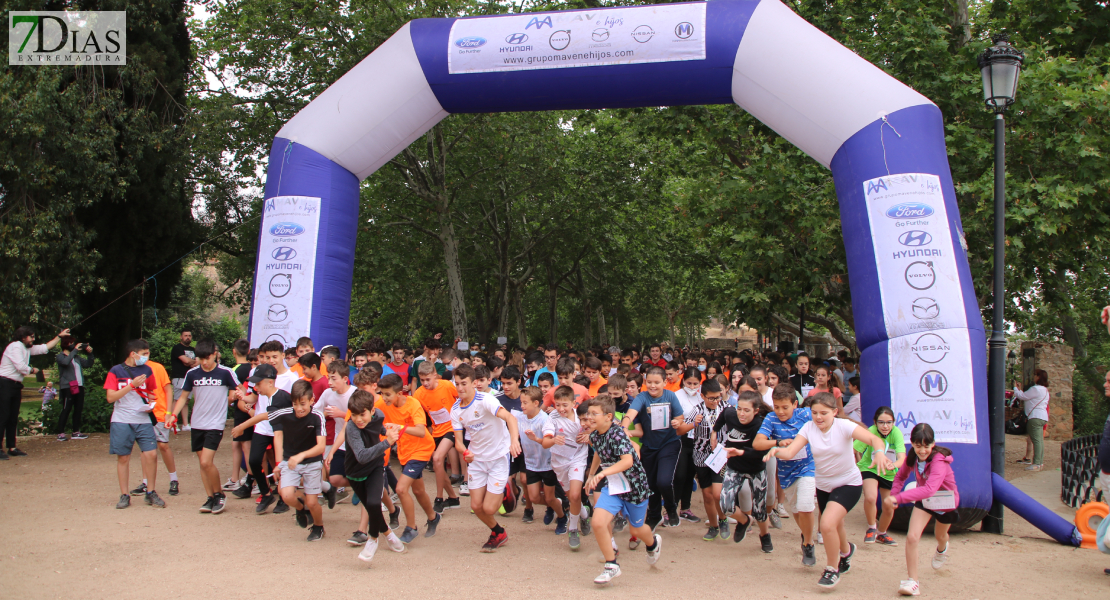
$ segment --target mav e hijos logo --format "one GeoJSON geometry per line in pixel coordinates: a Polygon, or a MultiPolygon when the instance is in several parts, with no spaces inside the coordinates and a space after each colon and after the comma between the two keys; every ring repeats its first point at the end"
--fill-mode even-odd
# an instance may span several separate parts
{"type": "Polygon", "coordinates": [[[54,11],[10,11],[8,21],[9,53],[9,65],[75,65],[92,63],[97,64],[126,65],[126,11],[92,11],[76,12],[54,11]]]}

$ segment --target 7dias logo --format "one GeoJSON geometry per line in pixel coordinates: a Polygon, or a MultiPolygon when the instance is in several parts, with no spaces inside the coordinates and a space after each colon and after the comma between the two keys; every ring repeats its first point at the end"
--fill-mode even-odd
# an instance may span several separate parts
{"type": "Polygon", "coordinates": [[[9,65],[70,65],[95,64],[126,65],[126,11],[92,11],[76,12],[54,11],[10,11],[8,20],[9,54],[9,65]]]}

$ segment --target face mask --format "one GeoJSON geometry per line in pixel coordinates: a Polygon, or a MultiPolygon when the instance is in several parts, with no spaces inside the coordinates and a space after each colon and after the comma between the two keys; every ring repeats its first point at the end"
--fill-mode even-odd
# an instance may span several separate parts
{"type": "Polygon", "coordinates": [[[478,352],[477,350],[470,350],[470,354],[471,356],[475,356],[478,352]]]}
{"type": "Polygon", "coordinates": [[[692,386],[686,386],[686,390],[691,393],[697,392],[698,386],[696,385],[692,386]]]}
{"type": "Polygon", "coordinates": [[[698,365],[698,367],[697,367],[699,371],[704,372],[707,368],[707,366],[705,365],[698,365]]]}
{"type": "Polygon", "coordinates": [[[148,360],[150,358],[147,356],[142,355],[138,355],[135,360],[136,366],[141,366],[145,364],[148,360]]]}

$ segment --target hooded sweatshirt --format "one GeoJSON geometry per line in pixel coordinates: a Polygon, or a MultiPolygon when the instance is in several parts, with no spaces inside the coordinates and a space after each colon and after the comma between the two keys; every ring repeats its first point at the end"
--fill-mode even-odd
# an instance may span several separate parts
{"type": "Polygon", "coordinates": [[[384,469],[385,461],[389,447],[389,442],[381,437],[385,415],[380,409],[374,409],[374,415],[370,423],[361,429],[352,421],[348,421],[345,432],[346,448],[344,462],[344,469],[347,477],[363,478],[373,476],[375,472],[384,469]]]}
{"type": "Polygon", "coordinates": [[[954,495],[957,507],[959,503],[959,497],[954,474],[950,466],[953,461],[952,456],[945,456],[938,452],[934,452],[926,465],[923,473],[918,477],[917,486],[913,489],[906,491],[902,491],[905,483],[911,473],[916,472],[916,465],[911,466],[907,460],[898,471],[892,486],[891,495],[900,504],[914,503],[933,496],[938,490],[951,490],[954,495]]]}

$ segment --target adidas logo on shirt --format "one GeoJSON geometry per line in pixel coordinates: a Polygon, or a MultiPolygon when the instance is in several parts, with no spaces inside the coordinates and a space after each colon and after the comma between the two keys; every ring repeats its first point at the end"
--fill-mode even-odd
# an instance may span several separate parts
{"type": "Polygon", "coordinates": [[[193,380],[193,386],[225,386],[225,381],[219,378],[204,377],[193,380]]]}

